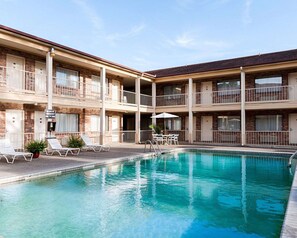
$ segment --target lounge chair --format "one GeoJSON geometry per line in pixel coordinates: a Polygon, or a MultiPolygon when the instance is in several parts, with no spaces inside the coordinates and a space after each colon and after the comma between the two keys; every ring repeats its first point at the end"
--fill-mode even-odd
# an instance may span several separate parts
{"type": "Polygon", "coordinates": [[[17,156],[18,157],[22,157],[27,161],[32,161],[33,154],[29,152],[16,152],[12,146],[11,145],[10,141],[7,139],[0,139],[0,160],[3,156],[6,159],[7,163],[12,164],[13,164],[17,156]],[[8,159],[11,158],[11,161],[8,159]]]}
{"type": "Polygon", "coordinates": [[[53,138],[49,139],[47,139],[47,141],[49,145],[50,148],[45,149],[46,155],[52,155],[56,152],[61,156],[67,156],[69,152],[73,155],[78,155],[80,152],[80,148],[74,148],[62,147],[60,143],[57,139],[53,138]]]}
{"type": "Polygon", "coordinates": [[[108,145],[102,145],[97,143],[93,143],[89,137],[85,134],[84,134],[82,135],[81,136],[81,137],[85,145],[83,148],[83,149],[88,150],[93,150],[94,152],[98,151],[96,152],[104,151],[108,151],[110,150],[110,146],[108,145]]]}

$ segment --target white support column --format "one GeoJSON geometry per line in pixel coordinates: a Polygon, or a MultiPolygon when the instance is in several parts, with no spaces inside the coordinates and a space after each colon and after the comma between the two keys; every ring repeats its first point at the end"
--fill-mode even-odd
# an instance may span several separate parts
{"type": "MultiPolygon", "coordinates": [[[[53,58],[55,55],[54,48],[51,48],[49,52],[46,55],[46,65],[47,83],[47,91],[48,95],[47,110],[51,110],[53,109],[52,105],[53,91],[53,58]]],[[[51,132],[47,132],[47,136],[49,137],[51,136],[51,132]]],[[[53,119],[49,118],[48,117],[47,122],[51,122],[52,120],[53,119]]]]}
{"type": "Polygon", "coordinates": [[[242,67],[240,67],[241,73],[241,145],[244,146],[246,145],[246,125],[245,108],[245,73],[242,67]]]}
{"type": "Polygon", "coordinates": [[[100,88],[101,102],[100,119],[100,143],[103,144],[104,144],[105,140],[105,118],[106,120],[105,113],[105,102],[106,86],[105,81],[106,83],[106,70],[103,66],[101,69],[100,76],[100,82],[101,90],[100,88]]]}
{"type": "Polygon", "coordinates": [[[189,143],[193,143],[193,114],[192,110],[193,98],[193,82],[192,78],[189,78],[188,89],[188,114],[189,112],[188,118],[189,122],[188,123],[188,133],[189,143]]]}
{"type": "MultiPolygon", "coordinates": [[[[153,112],[153,116],[156,115],[156,84],[154,81],[152,84],[152,102],[153,112]]],[[[156,122],[156,118],[153,118],[152,120],[152,124],[154,124],[155,126],[156,122]]]]}
{"type": "Polygon", "coordinates": [[[136,129],[135,138],[135,143],[140,143],[140,123],[141,119],[140,106],[140,81],[141,77],[137,77],[135,81],[135,88],[136,96],[137,112],[135,114],[135,131],[136,129]]]}

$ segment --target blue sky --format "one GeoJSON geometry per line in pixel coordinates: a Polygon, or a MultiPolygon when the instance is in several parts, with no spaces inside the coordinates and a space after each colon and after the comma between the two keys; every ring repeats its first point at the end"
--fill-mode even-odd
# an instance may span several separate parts
{"type": "Polygon", "coordinates": [[[140,70],[149,70],[218,60],[297,48],[297,0],[155,0],[4,0],[0,0],[0,24],[20,30],[115,62],[140,70]]]}

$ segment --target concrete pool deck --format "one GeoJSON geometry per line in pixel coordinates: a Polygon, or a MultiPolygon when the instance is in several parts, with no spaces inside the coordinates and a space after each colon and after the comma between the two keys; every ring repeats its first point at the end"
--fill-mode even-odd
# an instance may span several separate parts
{"type": "MultiPolygon", "coordinates": [[[[70,155],[65,157],[61,157],[56,154],[52,156],[41,155],[39,159],[35,159],[31,162],[27,162],[22,158],[17,158],[13,164],[8,164],[4,158],[0,159],[0,184],[2,184],[19,181],[31,179],[29,178],[32,177],[57,171],[73,170],[85,167],[85,166],[111,164],[117,162],[128,160],[132,157],[138,157],[153,154],[149,151],[149,147],[144,153],[144,145],[122,143],[124,144],[115,144],[111,145],[111,150],[108,152],[99,152],[83,151],[77,156],[70,155]]],[[[255,151],[272,153],[277,152],[292,153],[292,150],[270,149],[243,147],[233,147],[211,146],[189,145],[179,145],[177,146],[162,146],[160,147],[162,151],[167,151],[179,148],[189,148],[218,150],[255,152],[255,151]]]]}
{"type": "MultiPolygon", "coordinates": [[[[41,177],[54,176],[76,170],[85,169],[83,170],[91,169],[96,166],[111,164],[129,160],[133,158],[148,156],[154,153],[148,150],[144,153],[144,145],[131,144],[122,143],[124,144],[112,144],[109,152],[82,152],[77,156],[68,156],[66,157],[41,155],[41,157],[30,162],[26,162],[23,158],[17,158],[13,164],[7,164],[5,159],[0,159],[0,185],[5,186],[5,184],[21,181],[26,181],[41,177]]],[[[281,237],[287,238],[292,237],[297,237],[297,176],[295,176],[291,189],[290,198],[288,203],[287,210],[283,226],[281,237]]],[[[180,145],[176,146],[161,146],[161,151],[167,151],[186,148],[187,149],[199,149],[225,151],[240,152],[240,151],[251,152],[282,153],[292,154],[295,151],[288,149],[278,149],[262,148],[240,147],[214,146],[194,145],[180,145]]]]}

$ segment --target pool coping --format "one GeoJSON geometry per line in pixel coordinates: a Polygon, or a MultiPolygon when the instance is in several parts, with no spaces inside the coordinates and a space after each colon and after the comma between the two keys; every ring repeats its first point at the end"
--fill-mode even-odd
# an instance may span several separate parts
{"type": "Polygon", "coordinates": [[[280,237],[283,238],[292,238],[297,237],[297,221],[296,223],[297,217],[297,174],[296,176],[297,171],[297,167],[296,165],[293,181],[291,187],[290,193],[286,210],[284,220],[280,237]]]}
{"type": "MultiPolygon", "coordinates": [[[[151,153],[143,154],[139,153],[139,154],[122,157],[114,158],[110,159],[106,161],[95,162],[91,162],[83,165],[63,167],[64,168],[40,172],[0,179],[0,187],[14,183],[18,183],[30,181],[44,178],[57,176],[77,171],[85,171],[93,169],[102,166],[110,165],[129,161],[133,161],[143,159],[148,159],[153,158],[156,154],[152,152],[151,153]]],[[[280,238],[292,238],[297,237],[297,225],[296,221],[297,217],[297,178],[296,174],[297,170],[297,166],[296,166],[289,197],[282,228],[280,238]]],[[[223,149],[225,148],[174,148],[161,152],[163,154],[186,151],[193,151],[210,152],[212,151],[226,153],[231,152],[236,155],[244,153],[249,154],[256,154],[279,155],[292,155],[292,152],[282,152],[272,151],[274,152],[260,151],[238,150],[234,151],[229,148],[223,149]]]]}

